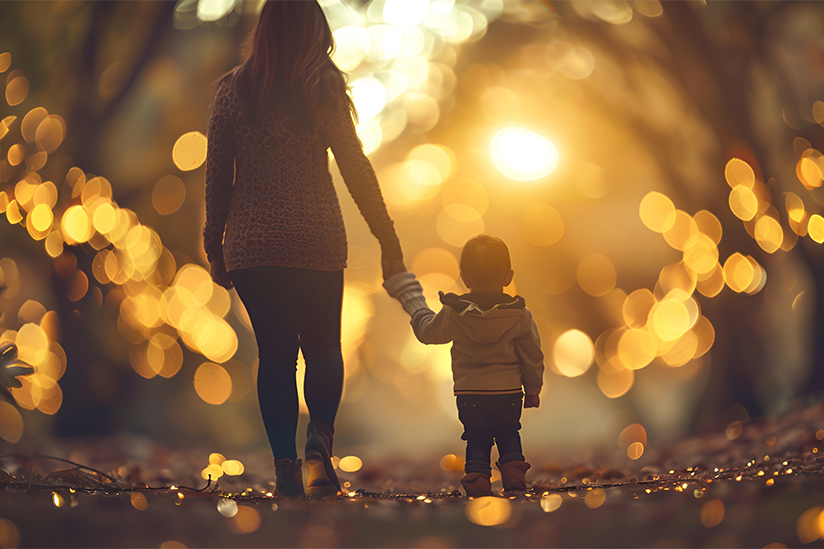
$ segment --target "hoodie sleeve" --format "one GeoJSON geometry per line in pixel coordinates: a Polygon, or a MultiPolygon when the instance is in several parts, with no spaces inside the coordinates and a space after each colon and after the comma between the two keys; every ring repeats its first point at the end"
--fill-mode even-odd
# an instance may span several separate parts
{"type": "Polygon", "coordinates": [[[543,384],[544,365],[543,361],[544,357],[541,347],[540,336],[531,312],[524,308],[524,329],[521,336],[515,339],[515,351],[521,365],[522,379],[525,392],[529,394],[539,394],[543,384]]]}
{"type": "Polygon", "coordinates": [[[413,330],[418,340],[425,344],[443,344],[451,342],[452,338],[449,334],[449,314],[446,307],[438,315],[428,307],[421,285],[416,279],[414,274],[410,272],[405,272],[394,275],[385,281],[383,285],[391,297],[398,300],[410,316],[413,330]]]}

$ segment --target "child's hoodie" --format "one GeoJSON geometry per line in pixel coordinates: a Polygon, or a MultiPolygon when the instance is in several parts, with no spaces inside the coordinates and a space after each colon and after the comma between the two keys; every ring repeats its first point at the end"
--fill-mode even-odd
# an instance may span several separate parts
{"type": "Polygon", "coordinates": [[[411,324],[418,340],[426,344],[444,344],[452,342],[451,356],[455,394],[493,394],[516,393],[522,390],[529,394],[538,394],[542,387],[544,367],[539,334],[531,313],[526,307],[523,297],[498,293],[440,294],[443,307],[437,315],[428,307],[420,285],[413,273],[405,272],[394,275],[385,281],[384,286],[390,295],[399,300],[411,317],[411,324]]]}

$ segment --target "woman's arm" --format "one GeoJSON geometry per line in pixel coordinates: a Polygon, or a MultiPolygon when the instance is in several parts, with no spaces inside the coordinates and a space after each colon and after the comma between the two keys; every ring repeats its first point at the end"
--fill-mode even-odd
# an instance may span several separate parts
{"type": "Polygon", "coordinates": [[[331,113],[327,131],[329,143],[344,181],[350,193],[373,234],[378,240],[382,250],[384,278],[403,270],[401,246],[382,196],[376,175],[371,163],[364,153],[361,142],[357,136],[352,118],[349,111],[343,103],[330,108],[331,113]]]}
{"type": "Polygon", "coordinates": [[[204,246],[207,256],[214,269],[215,262],[223,266],[223,239],[233,191],[235,156],[230,98],[228,94],[229,82],[223,82],[219,87],[213,102],[207,133],[207,153],[205,183],[206,220],[203,232],[204,246]]]}

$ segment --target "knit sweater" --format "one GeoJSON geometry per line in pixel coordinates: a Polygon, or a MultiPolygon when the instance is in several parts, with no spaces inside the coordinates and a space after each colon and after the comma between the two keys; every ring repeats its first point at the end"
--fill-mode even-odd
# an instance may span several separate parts
{"type": "Polygon", "coordinates": [[[405,272],[394,275],[385,281],[384,287],[391,296],[399,300],[411,318],[411,324],[418,340],[426,344],[445,344],[451,342],[452,369],[455,394],[495,394],[519,392],[523,389],[527,394],[539,394],[542,387],[544,367],[539,334],[531,312],[526,308],[524,299],[519,296],[513,297],[503,293],[487,294],[472,293],[461,295],[440,293],[443,308],[437,314],[428,307],[420,285],[413,273],[405,272]]]}
{"type": "Polygon", "coordinates": [[[327,149],[331,148],[347,188],[372,232],[377,238],[384,255],[391,259],[402,257],[400,245],[382,197],[375,173],[356,134],[352,118],[344,105],[325,104],[317,111],[315,128],[307,133],[301,133],[295,120],[282,106],[275,105],[255,124],[248,124],[231,77],[226,77],[218,86],[209,121],[206,172],[206,221],[203,233],[205,250],[209,261],[223,259],[228,271],[259,266],[279,266],[326,270],[340,270],[346,266],[347,245],[342,213],[329,169],[327,149]]]}

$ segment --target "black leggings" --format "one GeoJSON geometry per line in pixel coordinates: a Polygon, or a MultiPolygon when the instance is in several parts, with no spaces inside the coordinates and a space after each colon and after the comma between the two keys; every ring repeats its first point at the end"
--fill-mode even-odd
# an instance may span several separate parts
{"type": "Polygon", "coordinates": [[[296,376],[298,349],[302,350],[306,366],[304,394],[311,418],[333,426],[341,397],[344,374],[340,341],[343,286],[343,271],[327,271],[282,267],[256,267],[231,271],[231,279],[250,317],[257,342],[260,362],[258,374],[258,398],[264,424],[275,459],[297,459],[295,436],[299,412],[296,376]]]}

